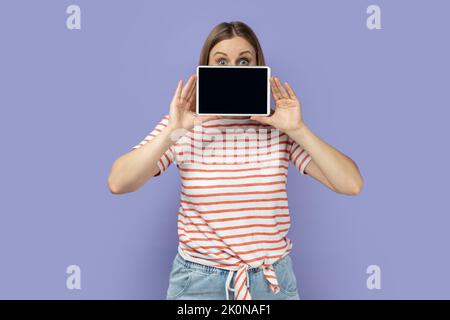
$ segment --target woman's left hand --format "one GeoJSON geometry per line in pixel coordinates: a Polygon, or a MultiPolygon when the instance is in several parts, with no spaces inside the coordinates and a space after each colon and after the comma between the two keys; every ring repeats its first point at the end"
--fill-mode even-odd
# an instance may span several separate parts
{"type": "Polygon", "coordinates": [[[270,80],[272,94],[275,102],[275,112],[270,116],[252,116],[251,119],[270,125],[288,134],[302,127],[304,123],[302,118],[300,101],[290,86],[286,81],[283,86],[278,78],[272,76],[270,80]]]}

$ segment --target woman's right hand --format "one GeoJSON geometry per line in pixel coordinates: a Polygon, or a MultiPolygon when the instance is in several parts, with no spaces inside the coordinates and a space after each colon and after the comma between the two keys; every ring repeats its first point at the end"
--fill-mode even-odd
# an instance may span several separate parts
{"type": "Polygon", "coordinates": [[[177,88],[170,105],[169,124],[172,130],[176,130],[180,129],[191,130],[194,126],[199,124],[202,122],[214,119],[218,119],[221,117],[215,116],[199,116],[195,114],[196,98],[196,74],[193,74],[188,80],[185,86],[183,88],[183,80],[179,80],[178,83],[177,88]]]}

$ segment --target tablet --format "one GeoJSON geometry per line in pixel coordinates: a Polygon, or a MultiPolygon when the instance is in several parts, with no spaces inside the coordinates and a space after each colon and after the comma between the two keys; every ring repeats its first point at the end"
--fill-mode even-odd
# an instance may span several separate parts
{"type": "Polygon", "coordinates": [[[240,116],[251,116],[255,115],[266,116],[270,114],[270,67],[266,66],[197,66],[196,101],[196,114],[201,115],[240,116]]]}

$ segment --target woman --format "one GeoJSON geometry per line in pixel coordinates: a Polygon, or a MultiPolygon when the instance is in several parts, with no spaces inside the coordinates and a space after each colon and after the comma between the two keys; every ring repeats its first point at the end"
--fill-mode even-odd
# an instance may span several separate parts
{"type": "MultiPolygon", "coordinates": [[[[296,280],[290,255],[292,243],[286,235],[290,226],[290,221],[286,190],[286,184],[289,160],[304,175],[309,175],[337,193],[355,195],[359,193],[363,184],[363,180],[354,161],[316,136],[303,121],[299,99],[286,81],[283,85],[277,77],[271,77],[270,84],[276,108],[269,117],[236,117],[196,116],[194,112],[196,101],[196,75],[193,74],[183,88],[183,80],[179,81],[170,106],[169,115],[165,116],[149,135],[129,152],[117,159],[113,165],[108,181],[111,192],[117,194],[135,191],[152,177],[160,175],[176,160],[182,182],[178,225],[179,245],[170,276],[166,299],[226,299],[269,299],[299,299],[296,280]],[[231,141],[239,144],[230,146],[231,141]]],[[[216,26],[205,41],[200,57],[199,65],[225,65],[264,66],[265,62],[260,44],[252,29],[242,22],[223,23],[216,26]]]]}

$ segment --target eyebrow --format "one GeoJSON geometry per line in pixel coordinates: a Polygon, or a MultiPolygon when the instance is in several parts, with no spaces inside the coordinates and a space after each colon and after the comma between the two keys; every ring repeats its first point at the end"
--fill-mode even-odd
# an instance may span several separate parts
{"type": "MultiPolygon", "coordinates": [[[[251,53],[249,54],[253,55],[251,51],[249,50],[245,50],[243,51],[238,55],[241,55],[245,53],[251,53]]],[[[227,56],[227,54],[223,52],[218,51],[218,53],[217,51],[214,55],[218,54],[222,54],[226,56],[227,56]]]]}

